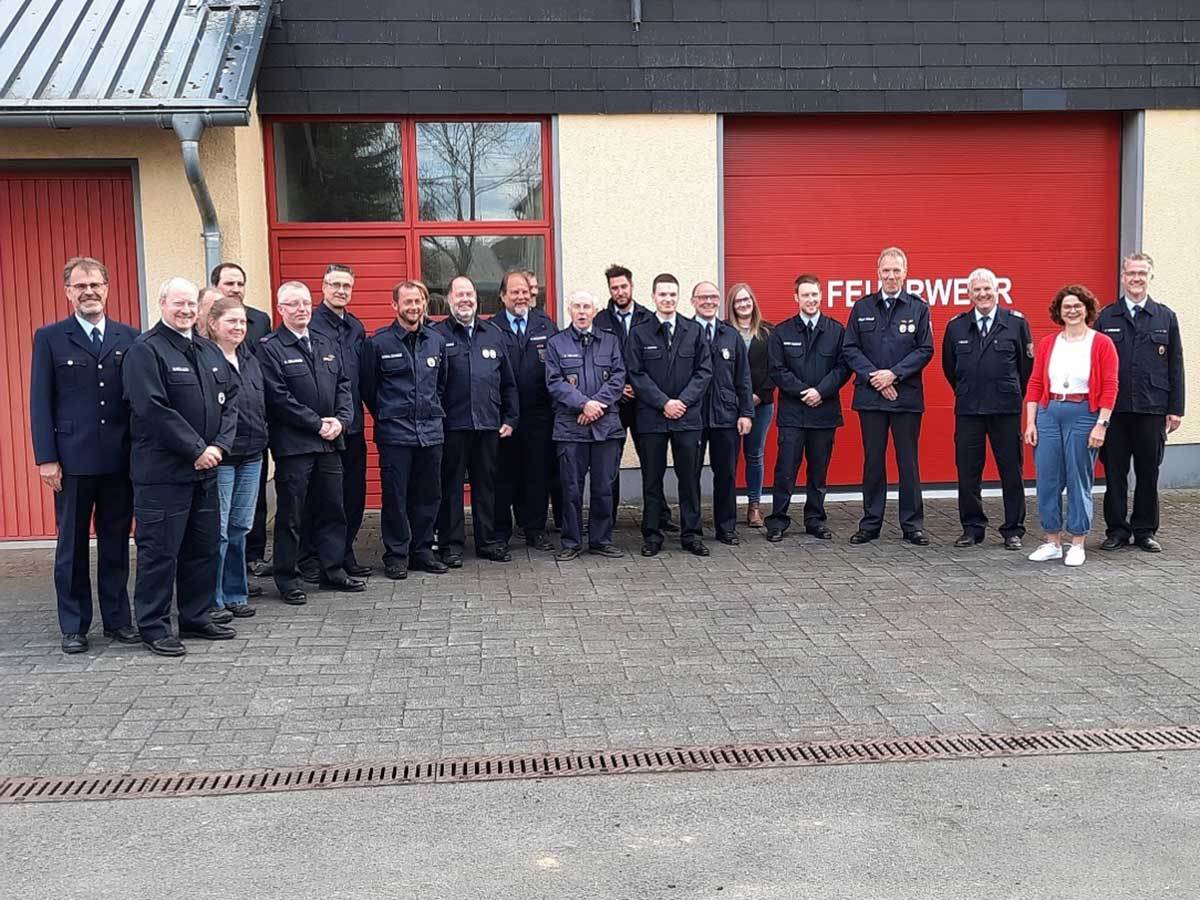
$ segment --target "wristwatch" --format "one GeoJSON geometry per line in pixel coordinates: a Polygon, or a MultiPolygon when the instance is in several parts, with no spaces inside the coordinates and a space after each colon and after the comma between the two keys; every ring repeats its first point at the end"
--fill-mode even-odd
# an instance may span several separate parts
{"type": "Polygon", "coordinates": [[[1110,420],[1097,420],[1097,424],[1105,428],[1108,428],[1110,424],[1110,420]]]}

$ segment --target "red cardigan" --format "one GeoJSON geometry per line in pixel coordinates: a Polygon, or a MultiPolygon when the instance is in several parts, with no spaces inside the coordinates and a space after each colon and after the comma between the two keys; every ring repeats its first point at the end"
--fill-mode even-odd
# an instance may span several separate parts
{"type": "MultiPolygon", "coordinates": [[[[1107,335],[1098,332],[1094,335],[1091,350],[1089,385],[1089,409],[1094,412],[1102,408],[1113,409],[1118,390],[1118,373],[1119,359],[1114,343],[1107,335]]],[[[1051,388],[1048,370],[1055,342],[1060,333],[1056,331],[1042,339],[1037,347],[1033,369],[1028,385],[1025,400],[1047,408],[1050,401],[1051,388]]]]}

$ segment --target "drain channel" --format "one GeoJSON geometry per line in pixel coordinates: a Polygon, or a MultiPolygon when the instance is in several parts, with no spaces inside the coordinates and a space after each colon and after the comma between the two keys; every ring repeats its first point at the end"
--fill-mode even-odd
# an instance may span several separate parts
{"type": "Polygon", "coordinates": [[[733,745],[613,751],[521,754],[391,763],[280,767],[219,772],[157,773],[42,777],[34,776],[0,778],[0,804],[210,796],[336,788],[652,773],[716,771],[893,762],[1097,753],[1200,750],[1200,727],[1171,726],[1142,729],[1105,729],[1005,734],[968,734],[888,739],[733,745]]]}

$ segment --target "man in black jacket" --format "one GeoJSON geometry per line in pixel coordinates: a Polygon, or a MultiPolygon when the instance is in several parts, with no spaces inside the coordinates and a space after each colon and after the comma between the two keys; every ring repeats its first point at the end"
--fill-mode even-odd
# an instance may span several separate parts
{"type": "Polygon", "coordinates": [[[355,592],[365,590],[365,582],[348,575],[344,569],[346,520],[342,502],[341,434],[353,420],[352,393],[337,347],[325,336],[309,329],[312,304],[309,289],[302,282],[290,281],[278,287],[277,303],[283,324],[261,344],[258,356],[263,373],[271,451],[276,462],[277,508],[274,547],[274,579],[284,603],[300,605],[307,601],[298,568],[302,514],[310,494],[320,514],[312,538],[320,566],[320,582],[329,589],[355,592]]]}
{"type": "Polygon", "coordinates": [[[220,526],[217,466],[233,446],[237,423],[236,405],[237,379],[217,346],[194,334],[199,289],[191,281],[176,277],[165,281],[159,292],[161,322],[137,339],[124,357],[123,386],[131,411],[131,469],[134,485],[135,539],[138,551],[134,604],[142,641],[155,655],[182,656],[187,649],[170,631],[170,608],[173,593],[178,607],[179,636],[216,640],[232,639],[236,631],[208,619],[216,587],[220,526]]]}
{"type": "Polygon", "coordinates": [[[790,525],[789,508],[799,466],[807,457],[807,480],[804,511],[805,532],[824,541],[832,538],[825,507],[827,475],[837,430],[843,423],[840,391],[852,374],[843,357],[844,328],[839,322],[821,314],[821,281],[816,275],[802,274],[796,278],[794,286],[799,313],[776,326],[767,340],[772,382],[779,388],[778,451],[774,476],[772,512],[765,520],[768,541],[779,542],[790,525]]]}

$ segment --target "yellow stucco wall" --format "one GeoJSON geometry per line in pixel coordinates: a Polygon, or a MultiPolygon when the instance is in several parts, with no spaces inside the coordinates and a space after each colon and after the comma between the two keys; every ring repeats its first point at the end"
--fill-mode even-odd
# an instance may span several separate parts
{"type": "Polygon", "coordinates": [[[1155,275],[1150,294],[1171,306],[1178,315],[1184,344],[1187,376],[1188,412],[1180,429],[1171,439],[1171,444],[1200,442],[1200,416],[1197,412],[1200,386],[1200,304],[1194,288],[1198,238],[1200,227],[1200,110],[1146,111],[1145,120],[1145,163],[1143,219],[1143,249],[1155,259],[1155,275]]]}
{"type": "MultiPolygon", "coordinates": [[[[141,224],[140,240],[144,259],[148,326],[158,319],[156,296],[158,284],[171,275],[181,275],[202,282],[206,277],[200,218],[183,170],[178,140],[172,131],[154,128],[81,128],[59,129],[0,129],[0,163],[7,160],[70,160],[85,168],[90,160],[136,160],[141,224]]],[[[209,129],[201,139],[201,158],[223,231],[223,257],[237,260],[247,269],[250,285],[247,296],[252,305],[269,310],[269,272],[261,133],[255,117],[250,127],[209,129]]]]}
{"type": "MultiPolygon", "coordinates": [[[[557,188],[561,214],[562,287],[565,295],[578,288],[593,291],[604,304],[608,296],[603,270],[614,261],[634,271],[635,299],[650,306],[650,280],[659,272],[668,271],[680,278],[682,294],[689,294],[692,284],[701,280],[717,281],[719,264],[718,123],[716,115],[655,115],[562,115],[558,121],[558,170],[563,174],[557,188]]],[[[690,314],[690,303],[683,302],[681,308],[690,314]]]]}

